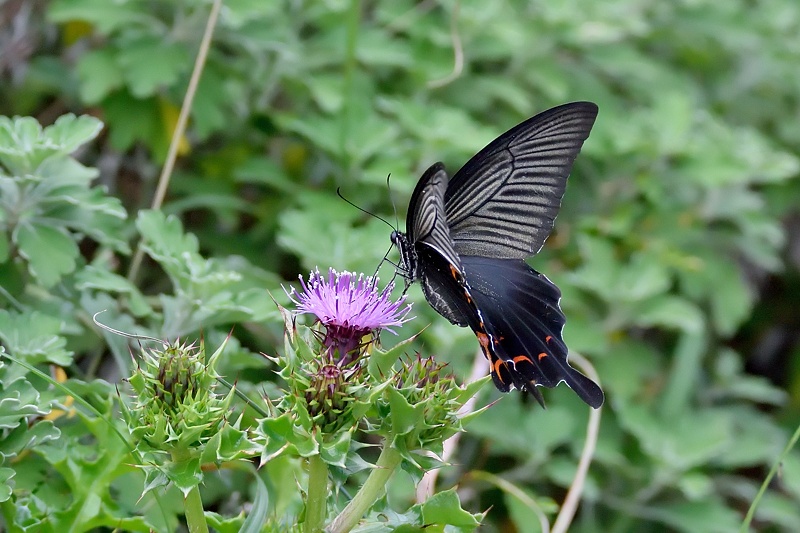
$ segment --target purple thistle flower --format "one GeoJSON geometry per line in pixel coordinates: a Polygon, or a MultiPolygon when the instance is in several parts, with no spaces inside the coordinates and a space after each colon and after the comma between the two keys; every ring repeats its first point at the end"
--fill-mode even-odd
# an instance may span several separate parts
{"type": "Polygon", "coordinates": [[[390,297],[395,283],[391,283],[381,291],[377,288],[378,278],[347,272],[338,272],[329,268],[327,279],[317,270],[310,273],[307,284],[300,275],[302,292],[292,288],[288,295],[297,307],[297,313],[309,313],[315,315],[320,323],[326,327],[326,333],[323,342],[332,360],[336,360],[341,366],[347,365],[360,356],[361,340],[365,335],[385,329],[395,334],[391,327],[401,325],[407,321],[406,317],[411,307],[410,303],[404,306],[405,296],[394,302],[390,297]]]}

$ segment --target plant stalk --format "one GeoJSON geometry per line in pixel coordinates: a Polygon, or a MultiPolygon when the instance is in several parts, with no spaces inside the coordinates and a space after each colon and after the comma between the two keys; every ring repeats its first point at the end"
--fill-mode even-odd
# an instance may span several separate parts
{"type": "Polygon", "coordinates": [[[199,490],[199,486],[195,485],[186,496],[184,501],[185,513],[188,529],[190,533],[208,533],[208,528],[204,514],[204,510],[199,490]]]}
{"type": "Polygon", "coordinates": [[[391,476],[402,460],[400,453],[390,445],[388,441],[384,441],[383,448],[374,469],[371,472],[363,486],[327,529],[328,533],[345,533],[350,531],[360,520],[366,512],[375,502],[385,490],[385,486],[391,476]]]}
{"type": "Polygon", "coordinates": [[[307,500],[306,505],[306,516],[304,526],[305,533],[317,533],[321,532],[327,515],[327,492],[328,468],[326,464],[319,454],[310,457],[308,461],[309,470],[308,475],[307,500]]]}
{"type": "MultiPolygon", "coordinates": [[[[209,15],[206,26],[200,45],[191,76],[183,101],[178,119],[173,132],[168,150],[168,154],[160,175],[156,192],[151,207],[155,210],[159,209],[163,203],[177,157],[180,143],[186,130],[192,105],[201,74],[204,68],[213,33],[222,4],[222,0],[214,0],[209,15]]],[[[144,251],[139,243],[132,260],[127,279],[134,282],[143,259],[144,251]]]]}
{"type": "Polygon", "coordinates": [[[792,450],[800,438],[800,426],[798,426],[780,456],[774,461],[770,470],[763,482],[756,496],[750,506],[740,528],[740,533],[747,533],[750,529],[750,525],[755,515],[756,510],[762,498],[769,486],[773,478],[777,473],[782,464],[784,459],[792,450]]]}

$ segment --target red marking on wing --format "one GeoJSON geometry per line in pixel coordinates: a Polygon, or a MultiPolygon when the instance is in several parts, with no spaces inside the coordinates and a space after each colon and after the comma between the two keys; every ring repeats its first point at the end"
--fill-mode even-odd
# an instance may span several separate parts
{"type": "Polygon", "coordinates": [[[493,372],[497,375],[498,379],[503,383],[505,383],[502,377],[502,375],[500,371],[500,367],[501,365],[505,366],[505,362],[499,358],[493,363],[492,368],[493,372]]]}
{"type": "Polygon", "coordinates": [[[449,265],[451,273],[451,274],[454,279],[459,280],[461,279],[461,275],[457,268],[452,264],[449,265]]]}
{"type": "Polygon", "coordinates": [[[480,344],[484,350],[488,348],[489,347],[491,342],[488,334],[478,331],[476,334],[480,344]]]}

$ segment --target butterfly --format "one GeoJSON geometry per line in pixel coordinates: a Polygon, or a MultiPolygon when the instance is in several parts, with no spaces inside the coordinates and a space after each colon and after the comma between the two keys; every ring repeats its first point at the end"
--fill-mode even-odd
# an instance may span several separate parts
{"type": "Polygon", "coordinates": [[[590,102],[573,102],[547,110],[519,124],[493,141],[475,155],[450,179],[442,163],[433,164],[420,178],[410,199],[405,232],[393,231],[390,238],[400,253],[399,271],[405,278],[407,286],[419,280],[426,300],[437,312],[454,324],[472,329],[489,364],[494,384],[503,393],[515,389],[529,392],[544,406],[538,386],[554,387],[563,380],[588,405],[598,409],[604,401],[604,394],[598,385],[569,365],[567,358],[568,350],[562,338],[565,317],[560,308],[561,291],[546,277],[529,266],[524,259],[538,253],[553,228],[573,163],[590,132],[598,112],[597,106],[590,102]]]}

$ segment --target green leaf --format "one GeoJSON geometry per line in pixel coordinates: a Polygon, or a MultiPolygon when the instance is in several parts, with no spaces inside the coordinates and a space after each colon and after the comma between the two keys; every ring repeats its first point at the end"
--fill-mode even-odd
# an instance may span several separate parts
{"type": "MultiPolygon", "coordinates": [[[[249,438],[248,431],[240,429],[241,420],[238,420],[234,423],[225,423],[221,429],[210,439],[203,451],[202,459],[204,463],[211,462],[218,464],[228,461],[233,461],[245,457],[251,457],[255,455],[260,451],[260,447],[249,438]]],[[[232,390],[229,394],[227,405],[229,405],[234,393],[232,390]]]]}
{"type": "Polygon", "coordinates": [[[43,159],[51,155],[53,151],[42,152],[35,149],[41,134],[41,127],[36,120],[30,117],[11,119],[0,115],[0,163],[10,172],[19,176],[31,173],[43,159]]]}
{"type": "Polygon", "coordinates": [[[324,439],[319,448],[321,457],[327,464],[345,468],[348,454],[351,449],[351,445],[352,435],[351,431],[341,431],[333,436],[333,439],[324,439]]]}
{"type": "Polygon", "coordinates": [[[471,421],[469,427],[470,434],[492,439],[497,452],[523,456],[526,462],[539,463],[546,462],[556,447],[568,443],[582,434],[583,429],[580,424],[576,413],[564,406],[550,403],[545,411],[536,410],[534,417],[530,406],[524,406],[518,401],[504,397],[501,401],[493,405],[482,415],[471,421]],[[497,435],[502,435],[502,439],[497,439],[497,435]],[[512,426],[515,431],[508,431],[512,426]]]}
{"type": "MultiPolygon", "coordinates": [[[[0,263],[3,263],[7,261],[9,257],[10,247],[8,236],[5,232],[0,232],[0,263]]],[[[2,226],[2,216],[0,213],[0,226],[2,226]]]]}
{"type": "Polygon", "coordinates": [[[722,503],[713,499],[696,502],[684,502],[664,505],[649,511],[652,515],[660,521],[679,531],[683,531],[687,533],[695,533],[701,531],[709,533],[727,533],[738,530],[741,519],[740,514],[736,511],[727,507],[722,503]]]}
{"type": "Polygon", "coordinates": [[[162,468],[168,479],[173,484],[186,496],[191,490],[202,482],[203,478],[203,473],[201,467],[201,462],[199,457],[194,457],[176,462],[173,461],[166,464],[162,468]]]}
{"type": "Polygon", "coordinates": [[[768,492],[763,495],[755,515],[756,520],[760,523],[767,523],[776,528],[781,527],[785,531],[796,531],[800,530],[800,517],[797,512],[796,499],[787,497],[775,491],[776,492],[768,492]]]}
{"type": "Polygon", "coordinates": [[[671,282],[669,274],[659,257],[655,254],[635,254],[618,275],[618,279],[615,286],[617,297],[629,301],[640,301],[666,292],[671,282]]]}
{"type": "Polygon", "coordinates": [[[49,362],[62,366],[69,366],[72,362],[72,352],[66,350],[66,339],[61,336],[62,320],[57,318],[34,311],[25,314],[10,312],[0,308],[0,338],[10,353],[30,364],[37,364],[43,362],[49,362]]]}
{"type": "Polygon", "coordinates": [[[0,467],[0,503],[8,501],[12,494],[13,483],[11,480],[17,474],[13,469],[9,468],[0,467]]]}
{"type": "Polygon", "coordinates": [[[48,18],[54,22],[84,21],[97,26],[100,32],[107,34],[120,28],[129,28],[133,26],[149,27],[158,23],[143,4],[133,3],[127,3],[119,5],[109,4],[101,0],[57,0],[51,5],[47,12],[48,18]]]}
{"type": "Polygon", "coordinates": [[[612,300],[617,286],[617,275],[615,271],[618,262],[614,255],[614,251],[611,243],[605,240],[582,235],[579,238],[579,244],[582,250],[582,254],[586,259],[583,265],[574,271],[573,283],[579,287],[594,291],[606,300],[612,300]]]}
{"type": "Polygon", "coordinates": [[[36,277],[44,287],[50,287],[54,285],[66,274],[73,272],[76,266],[76,260],[79,254],[79,250],[73,239],[63,230],[48,226],[31,224],[17,226],[13,239],[18,247],[21,255],[28,261],[28,269],[32,275],[36,277]]]}
{"type": "Polygon", "coordinates": [[[80,90],[83,101],[88,104],[96,104],[100,102],[109,94],[122,86],[122,72],[117,60],[117,52],[112,48],[101,48],[87,53],[80,57],[76,69],[81,81],[80,90]]]}
{"type": "Polygon", "coordinates": [[[450,489],[436,494],[420,505],[420,513],[424,524],[450,525],[463,528],[472,528],[477,527],[481,524],[477,517],[481,515],[474,515],[462,509],[458,495],[455,489],[450,489]]]}
{"type": "Polygon", "coordinates": [[[232,112],[232,102],[240,101],[244,96],[235,93],[233,89],[236,85],[228,83],[227,72],[220,72],[213,63],[208,63],[203,70],[203,74],[199,81],[191,113],[194,131],[200,139],[206,139],[209,135],[226,127],[232,112]]]}
{"type": "Polygon", "coordinates": [[[686,299],[676,296],[665,295],[652,298],[634,307],[632,315],[632,322],[637,325],[646,327],[659,326],[680,330],[691,333],[702,331],[704,320],[703,315],[697,307],[686,299]]]}
{"type": "Polygon", "coordinates": [[[733,262],[722,262],[714,266],[713,273],[715,280],[716,289],[710,293],[711,301],[713,322],[720,334],[727,336],[734,334],[743,321],[747,319],[752,309],[754,298],[751,288],[746,285],[739,269],[733,262]]]}
{"type": "MultiPolygon", "coordinates": [[[[0,430],[14,429],[23,424],[27,425],[26,417],[46,415],[51,409],[39,406],[39,394],[28,381],[18,378],[13,381],[2,383],[0,402],[0,430]]],[[[8,450],[2,450],[7,454],[8,450]]]]}
{"type": "Polygon", "coordinates": [[[378,348],[374,348],[367,359],[367,368],[370,375],[377,381],[382,381],[391,375],[393,366],[401,356],[406,354],[415,338],[411,338],[396,344],[387,350],[383,350],[378,348]]]}
{"type": "MultiPolygon", "coordinates": [[[[47,443],[57,441],[61,435],[61,431],[53,425],[52,421],[46,420],[41,420],[29,427],[24,419],[20,418],[22,424],[18,424],[13,430],[6,432],[4,438],[0,444],[0,453],[4,459],[4,462],[14,459],[27,450],[31,450],[47,443]]],[[[11,421],[13,414],[10,413],[6,415],[6,424],[15,423],[11,421]]],[[[8,403],[4,408],[9,407],[13,407],[13,403],[8,403]]]]}
{"type": "Polygon", "coordinates": [[[185,253],[196,254],[198,250],[197,238],[190,234],[184,234],[182,225],[179,219],[173,216],[166,217],[161,211],[143,210],[138,213],[136,225],[143,238],[149,242],[151,247],[163,256],[178,257],[185,253]]]}
{"type": "Polygon", "coordinates": [[[67,155],[96,136],[102,128],[102,123],[94,117],[86,116],[76,117],[70,113],[58,118],[54,124],[43,129],[36,120],[30,117],[16,118],[11,120],[6,117],[0,117],[0,161],[13,175],[24,176],[34,172],[42,162],[55,155],[67,155]]]}
{"type": "Polygon", "coordinates": [[[148,316],[153,314],[153,310],[137,287],[125,278],[99,266],[89,265],[76,273],[76,287],[81,291],[95,290],[125,295],[127,305],[135,316],[148,316]]]}
{"type": "Polygon", "coordinates": [[[82,145],[87,143],[97,137],[103,127],[102,122],[96,118],[88,115],[84,115],[77,117],[71,114],[67,114],[59,117],[54,124],[45,128],[43,132],[42,140],[43,144],[57,147],[59,151],[64,154],[69,154],[73,152],[82,145]]]}
{"type": "Polygon", "coordinates": [[[733,421],[723,409],[696,410],[691,413],[681,413],[672,419],[666,420],[654,415],[647,407],[639,405],[627,405],[619,410],[620,420],[624,427],[637,437],[644,451],[657,461],[673,470],[684,471],[705,464],[734,446],[735,442],[735,434],[733,421]]]}
{"type": "Polygon", "coordinates": [[[383,250],[389,245],[387,227],[379,222],[371,222],[359,227],[353,228],[349,221],[345,223],[339,220],[344,216],[351,216],[338,206],[338,214],[326,219],[326,210],[342,203],[331,196],[320,201],[318,208],[312,211],[284,210],[279,219],[280,226],[277,241],[281,247],[296,254],[301,258],[303,267],[308,270],[330,266],[340,270],[346,268],[352,271],[361,272],[374,270],[376,259],[375,250],[383,250]]]}
{"type": "Polygon", "coordinates": [[[537,519],[536,511],[549,514],[555,514],[558,510],[558,506],[553,500],[542,498],[537,498],[536,495],[522,487],[518,486],[515,488],[519,491],[520,495],[514,495],[508,492],[504,493],[504,502],[509,510],[509,515],[519,533],[542,533],[541,523],[537,519]]]}
{"type": "MultiPolygon", "coordinates": [[[[800,454],[796,449],[793,452],[785,456],[782,463],[780,480],[783,487],[794,499],[800,498],[800,454]]],[[[773,459],[779,455],[773,453],[773,459]]]]}
{"type": "Polygon", "coordinates": [[[157,153],[166,152],[168,142],[162,128],[162,120],[156,99],[152,98],[142,100],[132,97],[125,89],[110,94],[104,101],[105,118],[108,124],[109,137],[111,145],[119,151],[126,151],[138,141],[142,142],[157,153]]]}
{"type": "Polygon", "coordinates": [[[172,86],[189,68],[190,62],[185,49],[179,44],[148,36],[128,43],[118,54],[118,60],[124,74],[127,85],[132,95],[137,98],[144,98],[154,95],[160,88],[172,86]]]}
{"type": "Polygon", "coordinates": [[[389,399],[392,434],[396,436],[406,435],[412,432],[416,429],[422,429],[422,425],[424,421],[424,403],[412,406],[400,392],[395,387],[388,387],[386,390],[389,399]]]}
{"type": "Polygon", "coordinates": [[[260,533],[267,517],[269,510],[269,492],[264,482],[258,474],[258,472],[254,472],[254,479],[256,483],[256,491],[254,499],[246,520],[245,520],[240,529],[236,529],[241,533],[260,533]]]}

